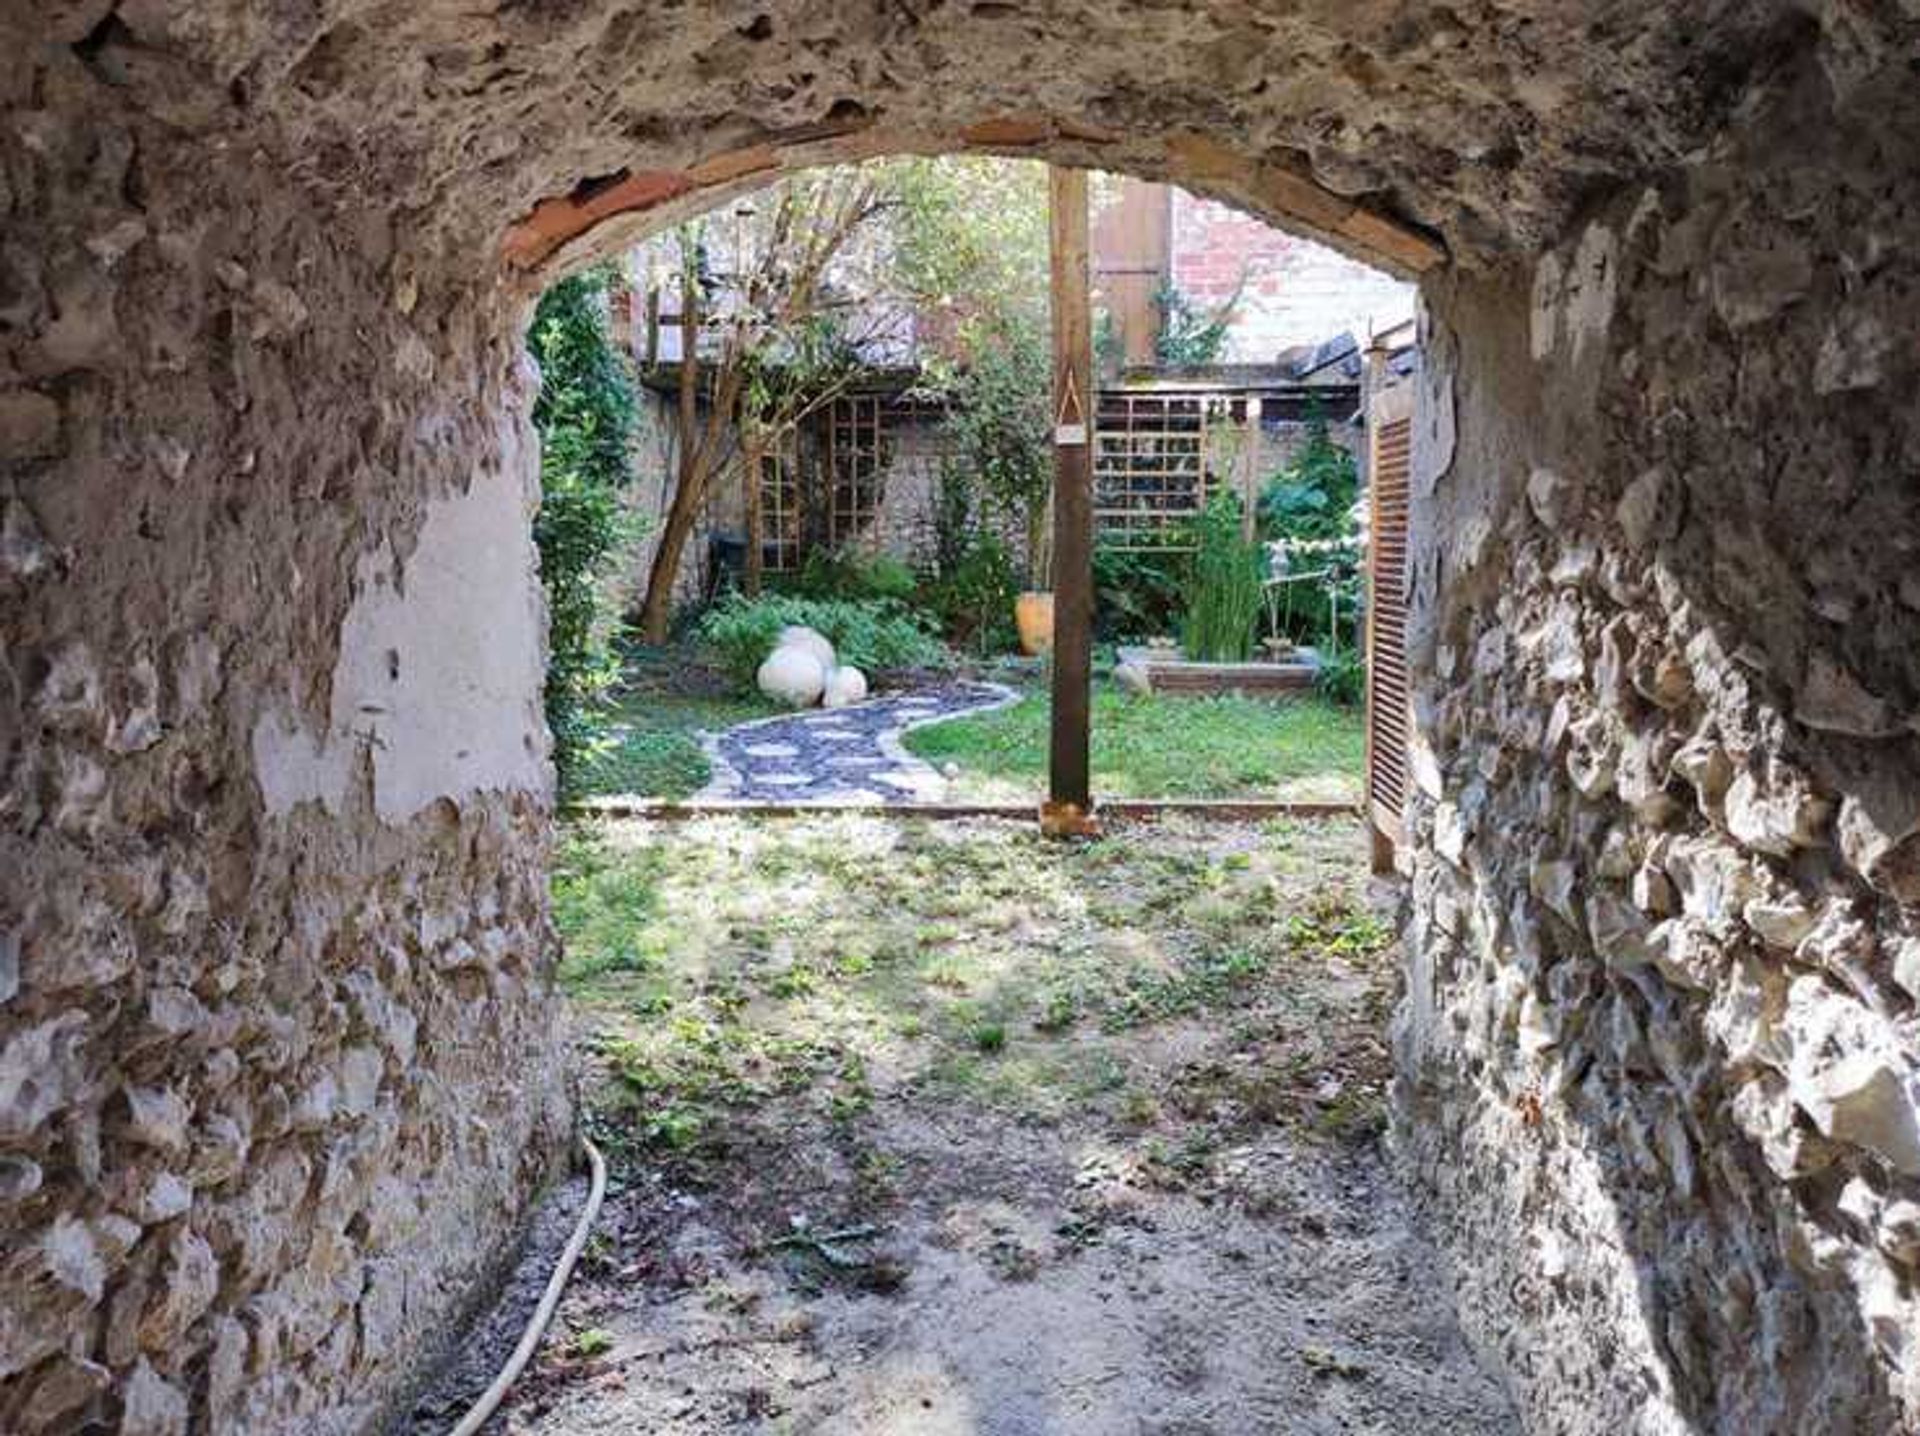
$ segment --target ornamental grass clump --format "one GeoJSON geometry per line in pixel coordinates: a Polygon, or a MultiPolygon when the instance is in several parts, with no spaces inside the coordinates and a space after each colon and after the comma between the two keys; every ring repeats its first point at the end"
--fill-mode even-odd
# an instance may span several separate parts
{"type": "Polygon", "coordinates": [[[1186,588],[1186,611],[1182,626],[1182,645],[1188,659],[1218,662],[1245,662],[1251,657],[1262,604],[1262,570],[1259,549],[1243,538],[1240,504],[1231,493],[1218,493],[1193,522],[1195,539],[1186,588]]]}

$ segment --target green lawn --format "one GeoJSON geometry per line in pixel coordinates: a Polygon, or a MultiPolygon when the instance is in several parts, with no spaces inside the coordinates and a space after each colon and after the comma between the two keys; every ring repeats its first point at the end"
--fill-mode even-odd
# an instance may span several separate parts
{"type": "Polygon", "coordinates": [[[701,729],[714,730],[782,711],[759,697],[694,696],[667,692],[631,691],[608,711],[603,730],[606,745],[583,764],[579,796],[631,796],[682,799],[698,791],[710,777],[710,765],[697,736],[701,729]]]}
{"type": "MultiPolygon", "coordinates": [[[[1348,819],[1223,826],[1174,820],[1093,845],[1046,842],[1029,823],[925,822],[850,813],[803,820],[710,818],[683,825],[584,822],[564,828],[552,879],[554,916],[567,950],[558,975],[596,1059],[592,1122],[608,1150],[654,1147],[724,1162],[758,1120],[789,1143],[816,1118],[842,1126],[863,1116],[878,1090],[938,1108],[955,1101],[1046,1119],[1097,1113],[1132,1130],[1184,1109],[1216,1116],[1224,1099],[1182,1043],[1146,1035],[1193,1020],[1222,1035],[1242,1016],[1251,1040],[1285,1044],[1286,1058],[1229,1069],[1277,1087],[1265,1100],[1292,1108],[1334,1058],[1344,1028],[1381,1055],[1380,1018],[1391,979],[1387,929],[1365,906],[1360,830],[1348,819]]],[[[1374,1057],[1365,1091],[1364,1131],[1376,1129],[1384,1066],[1374,1057]]],[[[1348,1110],[1312,1112],[1305,1116],[1325,1133],[1347,1130],[1348,1110]]]]}
{"type": "MultiPolygon", "coordinates": [[[[1347,800],[1359,797],[1365,745],[1363,711],[1308,697],[1275,702],[1238,697],[1134,696],[1103,687],[1095,691],[1092,724],[1092,785],[1097,796],[1156,798],[1268,798],[1302,800],[1347,800]]],[[[935,764],[956,766],[952,798],[983,801],[1032,798],[1046,782],[1050,702],[1044,693],[1032,693],[1016,705],[980,716],[938,724],[908,734],[906,747],[935,764]]]]}

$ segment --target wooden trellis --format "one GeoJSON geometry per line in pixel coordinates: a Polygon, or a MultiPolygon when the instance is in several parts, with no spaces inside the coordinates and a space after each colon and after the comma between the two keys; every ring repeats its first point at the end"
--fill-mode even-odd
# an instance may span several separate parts
{"type": "Polygon", "coordinates": [[[793,452],[770,452],[760,455],[760,480],[763,566],[767,572],[783,573],[797,570],[801,564],[802,526],[800,474],[793,452]]]}
{"type": "Polygon", "coordinates": [[[828,543],[836,548],[870,531],[877,518],[884,486],[885,454],[884,397],[873,395],[852,395],[835,400],[828,415],[826,469],[828,477],[828,543]]]}
{"type": "Polygon", "coordinates": [[[1129,393],[1123,390],[1101,393],[1097,417],[1094,456],[1094,519],[1099,542],[1108,547],[1136,550],[1176,550],[1189,545],[1181,526],[1203,509],[1219,484],[1245,484],[1251,474],[1251,428],[1257,428],[1259,410],[1255,400],[1217,395],[1129,393]]]}

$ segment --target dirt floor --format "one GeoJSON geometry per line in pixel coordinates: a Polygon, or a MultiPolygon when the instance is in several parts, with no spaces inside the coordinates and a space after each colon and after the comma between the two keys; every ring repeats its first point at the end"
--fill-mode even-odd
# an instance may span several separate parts
{"type": "Polygon", "coordinates": [[[614,1162],[615,1189],[548,1343],[493,1430],[530,1433],[832,1433],[836,1436],[1236,1436],[1240,1433],[1505,1433],[1516,1429],[1499,1385],[1479,1368],[1455,1328],[1433,1255],[1413,1229],[1381,1152],[1393,962],[1388,926],[1367,901],[1362,832],[1349,820],[1213,828],[1142,826],[1088,847],[1042,843],[1026,824],[933,824],[848,814],[803,820],[606,826],[567,843],[555,887],[595,1135],[614,1162]]]}

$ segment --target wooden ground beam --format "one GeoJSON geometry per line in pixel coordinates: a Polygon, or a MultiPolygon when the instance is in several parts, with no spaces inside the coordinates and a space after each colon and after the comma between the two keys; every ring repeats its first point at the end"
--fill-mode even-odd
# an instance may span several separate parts
{"type": "MultiPolygon", "coordinates": [[[[746,800],[588,799],[569,807],[574,816],[673,822],[726,816],[761,818],[818,818],[845,815],[925,820],[998,819],[1031,820],[1037,810],[1032,802],[942,802],[888,806],[746,800]]],[[[1243,799],[1109,799],[1100,806],[1101,820],[1115,823],[1156,821],[1171,817],[1193,817],[1224,823],[1254,822],[1280,818],[1303,819],[1360,818],[1364,810],[1358,801],[1303,801],[1243,799]]]]}
{"type": "Polygon", "coordinates": [[[1052,698],[1048,800],[1041,809],[1041,830],[1051,836],[1086,836],[1095,831],[1090,783],[1091,656],[1093,609],[1092,448],[1095,404],[1091,327],[1087,171],[1051,166],[1049,175],[1054,447],[1054,477],[1052,698]]]}

